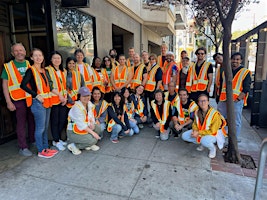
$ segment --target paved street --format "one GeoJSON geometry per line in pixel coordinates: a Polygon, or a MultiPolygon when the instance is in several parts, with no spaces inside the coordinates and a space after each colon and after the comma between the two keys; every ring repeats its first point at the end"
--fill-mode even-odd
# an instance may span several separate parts
{"type": "MultiPolygon", "coordinates": [[[[255,178],[236,175],[227,172],[211,171],[210,160],[207,156],[208,150],[201,152],[196,151],[196,145],[183,142],[180,138],[176,140],[172,137],[167,141],[160,141],[154,137],[155,133],[152,128],[145,127],[142,131],[140,135],[136,135],[130,138],[122,138],[118,144],[114,144],[110,142],[107,136],[98,144],[102,148],[97,152],[87,151],[83,151],[81,155],[77,156],[72,155],[68,150],[61,152],[52,159],[45,159],[35,156],[26,159],[17,155],[16,140],[0,146],[0,168],[1,172],[0,177],[0,199],[12,200],[21,199],[36,199],[40,200],[45,199],[95,199],[99,200],[106,199],[111,200],[138,199],[153,200],[158,199],[162,200],[169,199],[188,199],[213,200],[228,199],[249,200],[253,199],[253,195],[255,183],[255,178]]],[[[248,124],[243,118],[243,124],[242,140],[239,149],[248,149],[259,150],[260,146],[261,140],[254,130],[248,124]]],[[[264,183],[261,193],[262,199],[267,199],[267,180],[264,178],[264,183]]]]}

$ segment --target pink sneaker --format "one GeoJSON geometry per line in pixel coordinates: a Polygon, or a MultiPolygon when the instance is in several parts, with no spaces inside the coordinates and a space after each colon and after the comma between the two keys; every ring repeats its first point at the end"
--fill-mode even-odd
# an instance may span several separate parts
{"type": "Polygon", "coordinates": [[[38,153],[38,157],[45,158],[51,158],[56,154],[52,154],[51,152],[48,152],[45,148],[43,151],[38,153]]]}

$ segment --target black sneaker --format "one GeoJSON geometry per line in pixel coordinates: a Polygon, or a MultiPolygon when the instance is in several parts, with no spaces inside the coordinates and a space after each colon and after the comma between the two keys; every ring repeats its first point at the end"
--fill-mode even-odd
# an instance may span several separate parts
{"type": "Polygon", "coordinates": [[[176,139],[180,138],[179,137],[178,133],[174,133],[174,138],[176,139]]]}
{"type": "Polygon", "coordinates": [[[157,139],[160,138],[160,131],[157,131],[157,135],[155,136],[157,139]]]}

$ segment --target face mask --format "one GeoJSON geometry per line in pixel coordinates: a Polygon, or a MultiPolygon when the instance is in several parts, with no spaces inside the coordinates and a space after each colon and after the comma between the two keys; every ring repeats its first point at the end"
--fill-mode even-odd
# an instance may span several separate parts
{"type": "Polygon", "coordinates": [[[116,54],[113,54],[109,56],[112,58],[116,58],[116,54]]]}

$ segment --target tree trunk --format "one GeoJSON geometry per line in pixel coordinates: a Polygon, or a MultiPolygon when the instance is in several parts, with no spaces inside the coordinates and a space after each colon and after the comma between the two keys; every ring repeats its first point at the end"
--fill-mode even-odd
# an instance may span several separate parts
{"type": "MultiPolygon", "coordinates": [[[[229,49],[231,38],[231,26],[224,26],[223,48],[223,58],[224,56],[223,63],[224,68],[226,83],[226,91],[227,103],[226,101],[227,107],[227,112],[228,134],[228,138],[229,136],[228,143],[228,149],[225,155],[225,161],[228,162],[234,163],[238,163],[242,165],[242,159],[239,153],[237,141],[236,136],[236,128],[235,115],[233,98],[232,83],[233,76],[231,66],[230,60],[229,49]]],[[[230,23],[226,21],[225,24],[229,24],[230,23]]]]}

